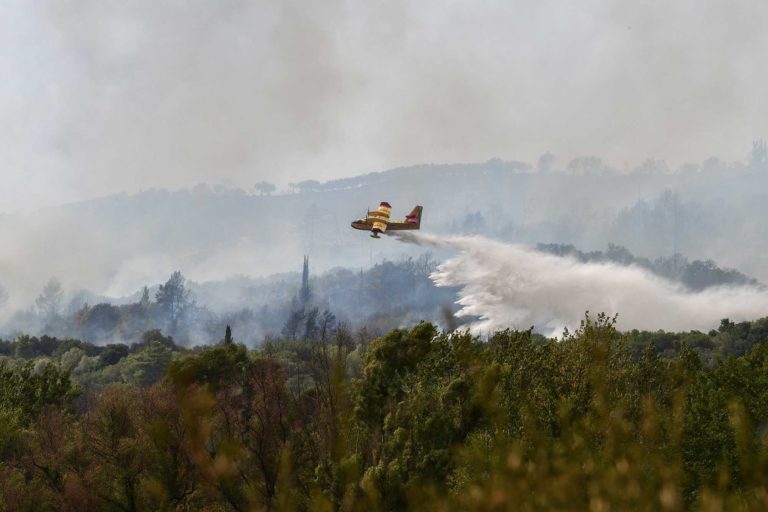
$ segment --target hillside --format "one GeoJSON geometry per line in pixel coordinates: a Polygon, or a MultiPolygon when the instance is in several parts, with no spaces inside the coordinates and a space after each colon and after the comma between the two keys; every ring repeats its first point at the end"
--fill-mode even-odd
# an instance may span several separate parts
{"type": "Polygon", "coordinates": [[[418,251],[388,238],[375,242],[349,228],[349,222],[383,199],[390,201],[399,217],[417,203],[425,206],[423,230],[438,233],[480,233],[513,242],[573,244],[584,250],[601,249],[612,243],[626,247],[635,254],[653,258],[681,253],[692,259],[711,259],[764,281],[768,280],[768,241],[762,220],[768,217],[768,169],[764,164],[726,164],[715,161],[671,172],[656,168],[620,172],[589,161],[572,163],[562,171],[536,168],[522,163],[491,160],[482,164],[432,165],[403,168],[325,183],[303,182],[296,185],[293,193],[263,196],[253,192],[203,185],[178,191],[154,190],[106,197],[28,213],[0,216],[0,284],[8,290],[10,306],[27,305],[50,276],[57,276],[68,289],[85,288],[111,296],[131,294],[145,284],[159,282],[176,269],[196,281],[219,280],[235,274],[262,276],[292,270],[304,254],[309,254],[318,272],[335,267],[360,268],[405,254],[418,255],[418,251]]]}

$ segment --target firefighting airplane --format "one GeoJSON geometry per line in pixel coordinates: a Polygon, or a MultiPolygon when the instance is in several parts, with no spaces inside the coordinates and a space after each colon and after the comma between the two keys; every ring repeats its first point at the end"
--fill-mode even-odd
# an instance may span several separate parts
{"type": "Polygon", "coordinates": [[[365,218],[361,218],[351,223],[351,225],[354,229],[371,231],[371,238],[380,238],[379,235],[388,231],[407,230],[419,230],[423,206],[417,206],[408,214],[403,222],[394,222],[390,221],[391,206],[388,202],[381,202],[378,209],[373,211],[369,210],[365,218]]]}

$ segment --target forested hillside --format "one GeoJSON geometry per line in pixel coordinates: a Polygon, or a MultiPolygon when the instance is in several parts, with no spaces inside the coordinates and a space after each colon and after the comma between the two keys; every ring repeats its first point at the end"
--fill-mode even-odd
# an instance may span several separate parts
{"type": "Polygon", "coordinates": [[[13,337],[25,334],[34,334],[81,339],[99,345],[121,342],[129,344],[140,341],[146,331],[157,329],[169,334],[182,346],[217,343],[225,326],[230,325],[247,337],[241,341],[253,346],[280,335],[305,336],[315,331],[323,318],[331,317],[353,328],[365,326],[374,333],[381,334],[396,327],[413,325],[423,320],[453,322],[455,292],[449,288],[437,288],[429,278],[437,263],[427,252],[418,258],[403,258],[395,262],[384,261],[363,272],[337,268],[315,277],[310,275],[307,259],[304,275],[295,273],[256,279],[239,276],[221,282],[191,283],[177,270],[162,284],[142,288],[135,296],[120,299],[101,297],[84,291],[67,296],[60,282],[53,278],[46,284],[32,306],[16,313],[0,329],[0,336],[13,337]]]}
{"type": "MultiPolygon", "coordinates": [[[[439,264],[431,252],[425,252],[416,258],[402,257],[395,261],[382,261],[365,270],[337,268],[316,275],[310,272],[309,259],[305,260],[305,273],[287,273],[261,278],[234,276],[226,280],[194,283],[177,270],[163,283],[149,283],[129,297],[105,297],[83,290],[68,293],[57,279],[52,279],[43,287],[33,304],[12,315],[0,328],[0,337],[14,338],[23,335],[32,335],[79,339],[97,345],[139,343],[146,331],[159,330],[172,336],[180,346],[216,343],[227,324],[243,335],[242,342],[252,347],[279,336],[304,337],[317,330],[320,322],[329,316],[355,330],[364,326],[376,336],[398,327],[410,327],[421,321],[429,321],[446,328],[473,321],[473,317],[455,318],[458,307],[455,287],[437,287],[430,277],[439,264]]],[[[579,262],[598,262],[640,267],[692,292],[723,286],[744,286],[763,287],[761,283],[733,269],[721,268],[714,261],[688,260],[679,254],[674,257],[650,259],[635,256],[625,248],[611,244],[605,251],[582,252],[571,245],[539,244],[540,252],[566,257],[579,262]]],[[[717,316],[710,326],[716,327],[717,316]]]]}
{"type": "Polygon", "coordinates": [[[407,507],[420,510],[765,510],[768,458],[764,437],[768,411],[768,319],[737,324],[725,320],[711,333],[617,332],[612,318],[587,316],[580,328],[556,342],[527,331],[502,331],[483,341],[461,331],[441,332],[428,322],[373,338],[363,329],[354,332],[331,320],[308,338],[278,338],[253,351],[238,343],[238,334],[227,329],[218,345],[189,351],[156,331],[147,333],[140,344],[99,347],[75,340],[24,337],[0,344],[0,510],[402,510],[407,507]]]}
{"type": "Polygon", "coordinates": [[[425,205],[423,230],[436,233],[483,234],[503,241],[530,244],[571,244],[586,252],[618,244],[635,254],[653,259],[683,254],[692,260],[712,260],[766,282],[767,249],[763,219],[768,218],[768,160],[765,145],[757,142],[744,162],[725,162],[713,159],[671,170],[661,161],[650,160],[633,168],[615,169],[593,156],[560,163],[553,155],[544,155],[537,164],[492,160],[477,164],[421,165],[322,183],[312,181],[296,183],[291,189],[274,194],[263,184],[251,190],[204,185],[175,191],[155,190],[106,197],[58,207],[0,216],[0,244],[10,249],[0,255],[1,286],[7,291],[6,310],[26,306],[51,276],[57,277],[68,289],[85,288],[107,296],[129,295],[145,284],[161,282],[176,269],[197,282],[225,279],[237,274],[259,277],[293,270],[304,254],[309,254],[318,272],[340,267],[360,269],[405,255],[417,256],[414,249],[387,238],[374,245],[366,236],[349,228],[349,223],[383,200],[390,201],[398,218],[417,204],[425,205]],[[88,265],[82,265],[82,251],[88,253],[88,265]]]}

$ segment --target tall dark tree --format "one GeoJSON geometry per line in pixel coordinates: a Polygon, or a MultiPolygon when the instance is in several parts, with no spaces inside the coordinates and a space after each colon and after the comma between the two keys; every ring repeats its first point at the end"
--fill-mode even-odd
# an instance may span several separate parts
{"type": "Polygon", "coordinates": [[[166,283],[160,286],[156,294],[156,301],[159,309],[163,315],[165,320],[169,323],[171,333],[176,334],[179,322],[192,305],[191,292],[185,285],[185,279],[180,271],[175,271],[166,283]]]}
{"type": "Polygon", "coordinates": [[[312,295],[311,290],[309,286],[309,260],[308,256],[305,256],[304,259],[302,277],[302,284],[299,296],[300,302],[302,306],[306,306],[310,302],[312,295]]]}
{"type": "Polygon", "coordinates": [[[306,316],[304,309],[295,307],[295,303],[290,312],[282,331],[283,336],[290,339],[295,339],[299,333],[299,330],[306,316]]]}
{"type": "Polygon", "coordinates": [[[318,332],[318,321],[319,309],[316,307],[306,310],[304,321],[304,330],[303,339],[316,339],[318,332]]]}

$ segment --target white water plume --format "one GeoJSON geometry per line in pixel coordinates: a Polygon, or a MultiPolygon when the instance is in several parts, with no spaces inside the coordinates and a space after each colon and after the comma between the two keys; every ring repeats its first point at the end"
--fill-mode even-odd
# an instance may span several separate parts
{"type": "Polygon", "coordinates": [[[559,333],[562,328],[577,326],[585,311],[619,314],[620,329],[708,330],[718,325],[720,319],[747,320],[768,316],[768,292],[754,287],[717,287],[695,293],[636,266],[622,266],[610,263],[583,263],[569,257],[561,257],[543,253],[522,245],[508,244],[477,236],[470,237],[440,236],[423,233],[403,233],[396,236],[402,241],[459,252],[440,265],[431,277],[437,286],[459,286],[458,303],[461,307],[458,316],[476,316],[480,319],[471,325],[474,331],[488,332],[509,327],[518,328],[536,327],[536,331],[551,335],[559,333]]]}

